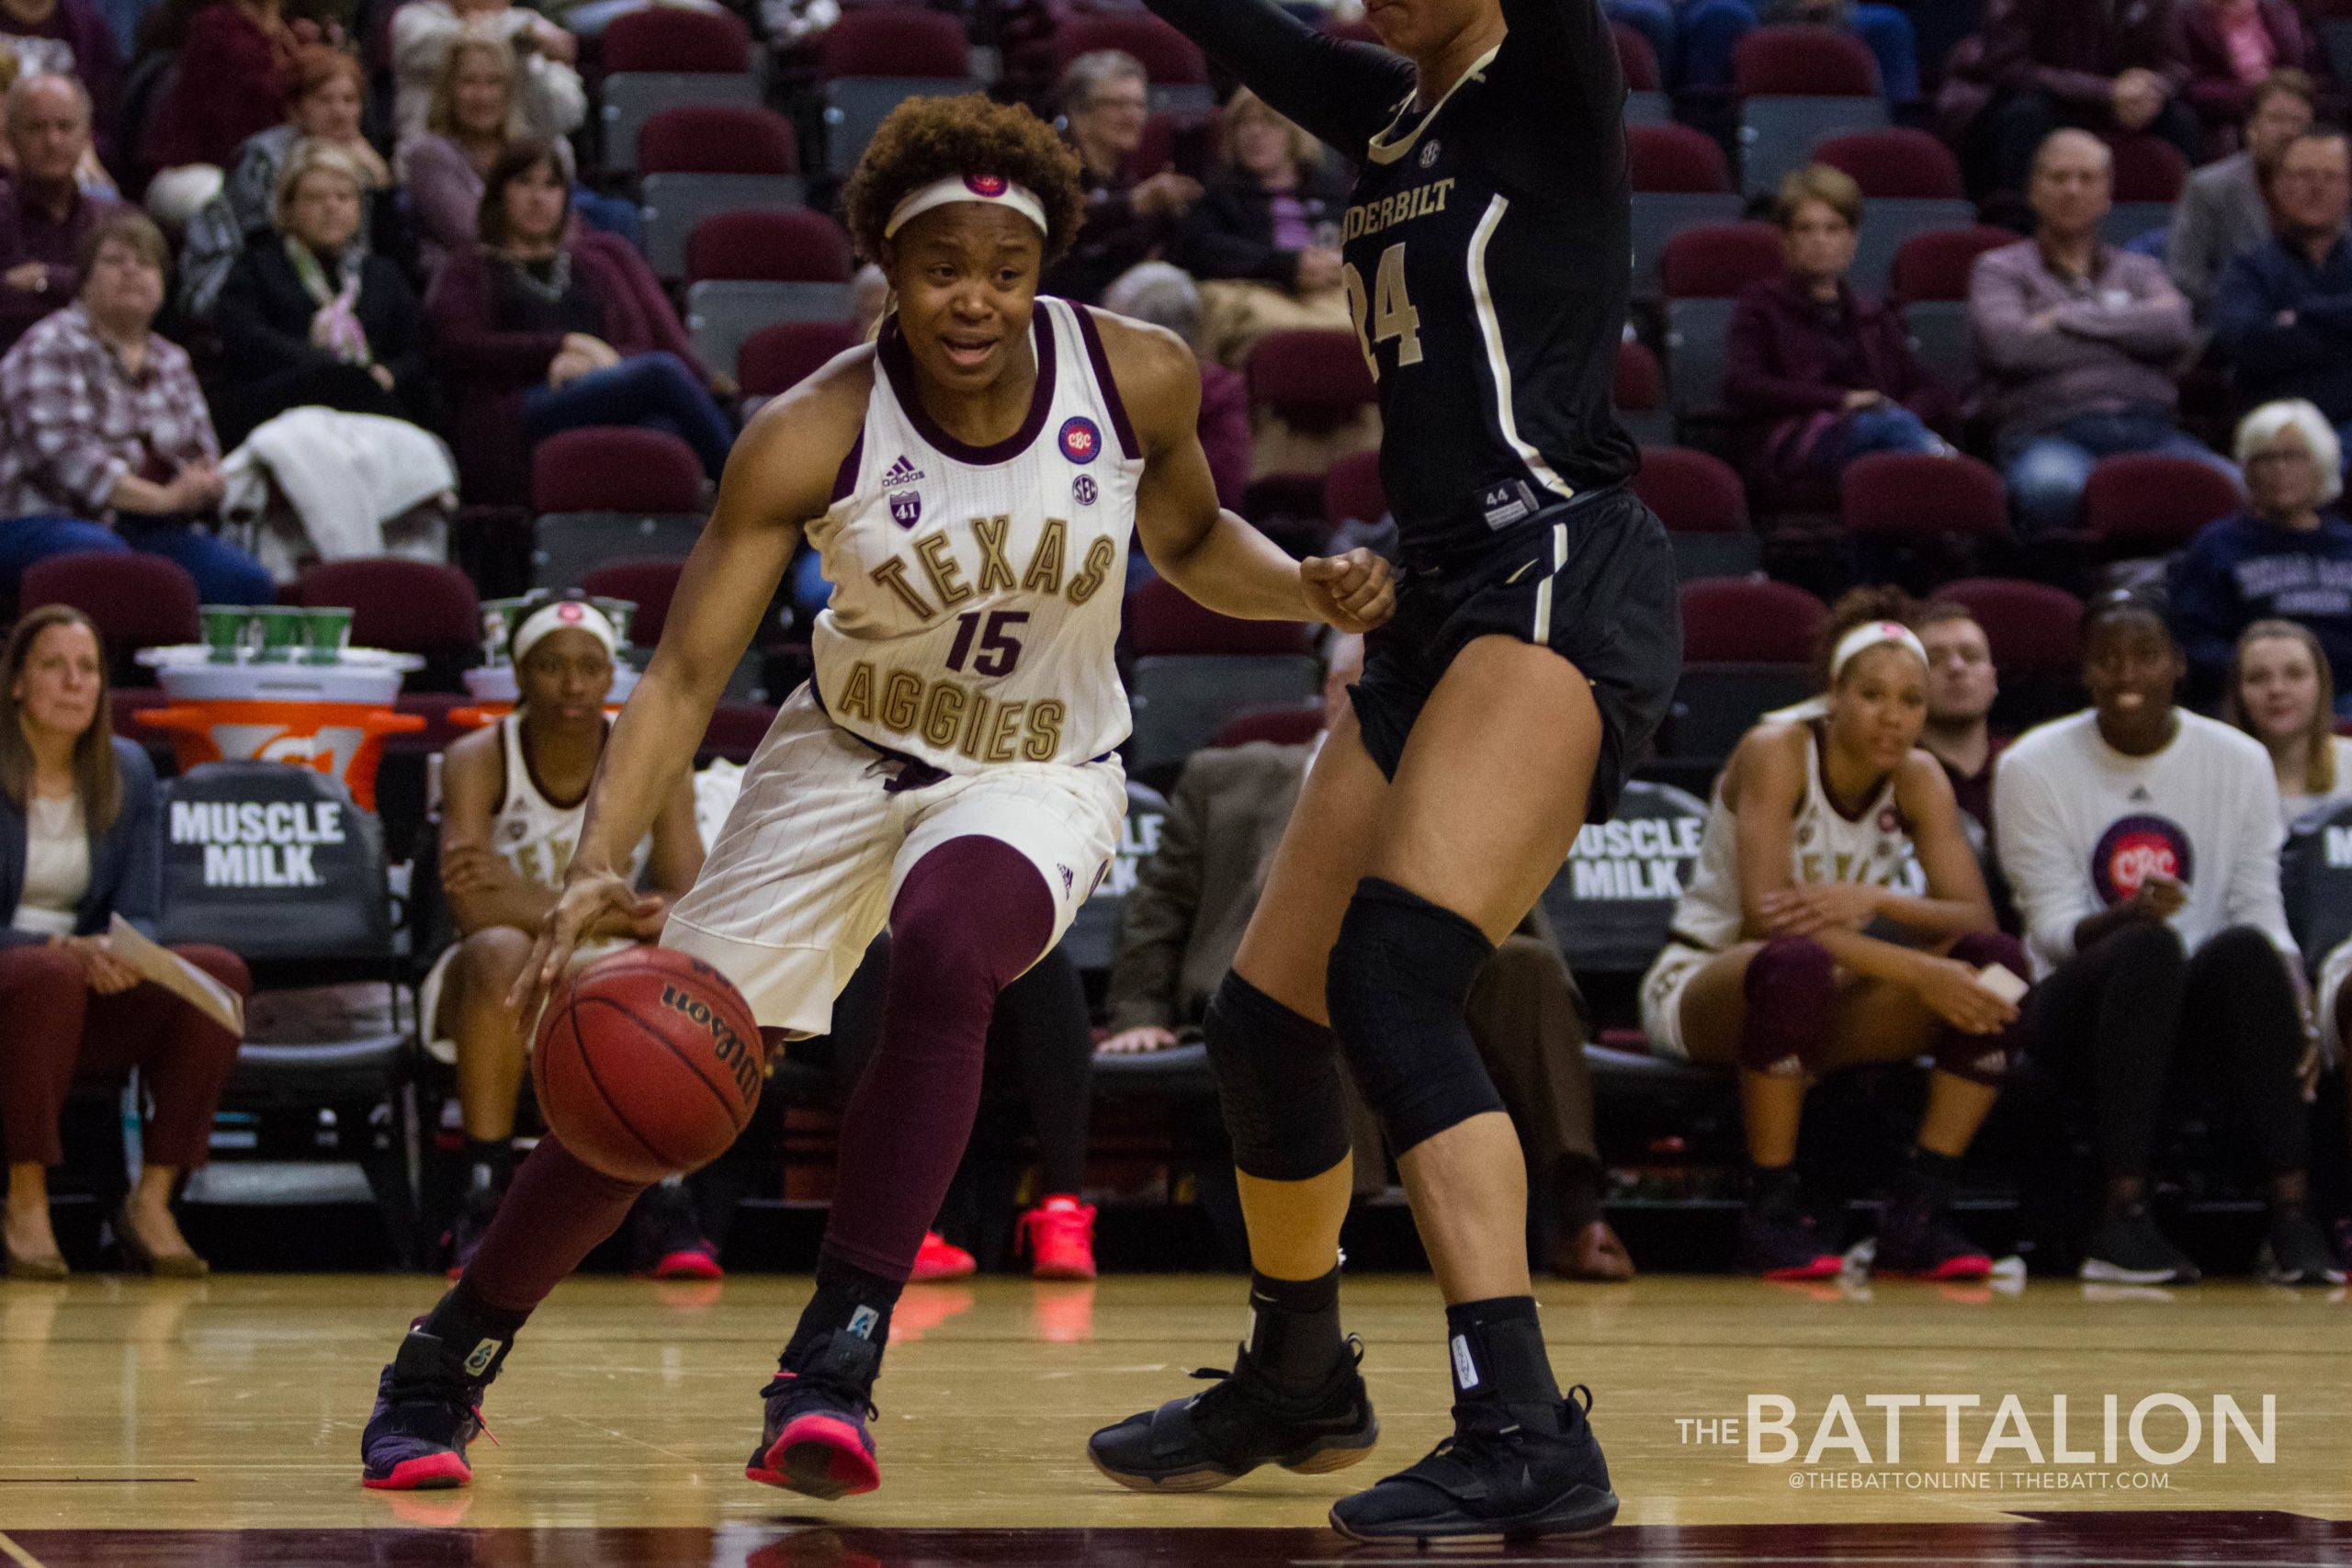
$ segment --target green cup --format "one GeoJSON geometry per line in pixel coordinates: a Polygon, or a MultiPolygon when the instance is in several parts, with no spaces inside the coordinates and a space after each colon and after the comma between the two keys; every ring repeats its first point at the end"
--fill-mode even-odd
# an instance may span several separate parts
{"type": "Polygon", "coordinates": [[[237,663],[243,658],[253,614],[251,605],[199,605],[199,613],[204,639],[209,650],[209,661],[218,663],[237,663]]]}
{"type": "Polygon", "coordinates": [[[354,612],[348,607],[311,607],[305,610],[303,626],[305,644],[304,661],[311,664],[331,665],[338,662],[348,643],[354,612]]]}
{"type": "Polygon", "coordinates": [[[537,596],[526,595],[484,600],[481,605],[484,637],[485,663],[492,667],[507,663],[507,650],[514,631],[526,609],[540,602],[537,596]]]}
{"type": "Polygon", "coordinates": [[[588,601],[605,615],[613,625],[617,640],[624,649],[629,646],[631,626],[637,608],[636,602],[593,594],[588,601]]]}
{"type": "Polygon", "coordinates": [[[280,663],[296,661],[305,640],[306,610],[292,606],[266,605],[254,607],[251,613],[260,628],[260,649],[258,656],[261,661],[280,663]]]}

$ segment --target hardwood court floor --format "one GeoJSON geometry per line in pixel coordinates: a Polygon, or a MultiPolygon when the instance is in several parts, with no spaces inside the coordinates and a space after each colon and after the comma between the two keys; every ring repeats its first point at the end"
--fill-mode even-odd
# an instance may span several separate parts
{"type": "MultiPolygon", "coordinates": [[[[678,1529],[710,1541],[808,1518],[857,1530],[1090,1529],[1315,1530],[1335,1495],[1417,1459],[1444,1428],[1447,1390],[1435,1288],[1422,1277],[1351,1278],[1346,1299],[1385,1434],[1371,1462],[1334,1477],[1265,1473],[1204,1496],[1141,1496],[1113,1486],[1090,1468],[1081,1444],[1096,1424],[1190,1390],[1192,1367],[1227,1364],[1245,1319],[1238,1279],[1133,1275],[1086,1286],[997,1280],[910,1289],[877,1395],[883,1490],[824,1505],[744,1483],[740,1472],[757,1433],[757,1393],[807,1289],[802,1279],[753,1276],[688,1288],[601,1278],[568,1282],[532,1325],[485,1408],[501,1445],[477,1443],[472,1490],[390,1497],[357,1485],[356,1445],[378,1371],[406,1321],[439,1294],[431,1278],[249,1276],[184,1284],[86,1276],[62,1286],[0,1286],[0,1564],[132,1561],[119,1551],[68,1555],[73,1532],[97,1530],[678,1529]]],[[[2022,1514],[2277,1512],[2352,1520],[2352,1307],[2345,1294],[2220,1283],[2143,1299],[2088,1299],[2082,1286],[2039,1282],[2014,1292],[1910,1284],[1807,1292],[1738,1280],[1650,1277],[1625,1287],[1539,1286],[1562,1380],[1589,1382],[1623,1508],[1622,1542],[1711,1526],[2009,1526],[2022,1514]],[[1871,1455],[1827,1450],[1818,1464],[1749,1462],[1745,1448],[1703,1445],[1689,1421],[1746,1416],[1757,1394],[1788,1396],[1801,1444],[1841,1393],[1871,1455]],[[2120,1399],[2117,1462],[2031,1463],[2021,1446],[1976,1463],[2002,1395],[2015,1393],[2033,1440],[2052,1447],[2052,1394],[2068,1395],[2070,1447],[2099,1450],[2105,1395],[2120,1399]],[[2132,1407],[2155,1393],[2177,1394],[2200,1415],[2198,1451],[2171,1464],[2135,1457],[2128,1436],[2132,1407]],[[1884,1415],[1868,1394],[1976,1394],[1982,1406],[1959,1414],[1962,1463],[1946,1465],[1942,1412],[1909,1410],[1900,1461],[1887,1462],[1884,1415]],[[2226,1463],[2213,1462],[2212,1407],[2229,1394],[2259,1431],[2264,1395],[2276,1399],[2270,1463],[2233,1428],[2226,1463]]],[[[2177,1448],[2186,1427],[2178,1407],[2150,1408],[2142,1435],[2150,1450],[2177,1448]]],[[[1938,1561],[1907,1547],[1860,1561],[1938,1561]]],[[[2352,1532],[2317,1526],[2338,1549],[2352,1554],[2352,1532]]]]}

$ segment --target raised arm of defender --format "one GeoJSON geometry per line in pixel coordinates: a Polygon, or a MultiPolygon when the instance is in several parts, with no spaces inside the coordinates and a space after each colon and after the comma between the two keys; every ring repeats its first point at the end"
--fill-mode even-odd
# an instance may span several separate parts
{"type": "Polygon", "coordinates": [[[825,513],[840,463],[855,440],[870,387],[869,376],[847,360],[763,408],[739,440],[726,467],[716,507],[684,570],[657,650],[614,726],[588,795],[583,826],[561,894],[545,922],[509,1003],[530,1020],[568,963],[582,933],[608,913],[628,911],[639,900],[619,870],[692,761],[730,674],[749,645],[808,522],[825,513]]]}

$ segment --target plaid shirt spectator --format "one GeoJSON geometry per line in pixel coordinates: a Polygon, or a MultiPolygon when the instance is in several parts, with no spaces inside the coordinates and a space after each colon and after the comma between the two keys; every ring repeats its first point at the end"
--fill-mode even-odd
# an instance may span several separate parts
{"type": "Polygon", "coordinates": [[[151,333],[142,373],[127,373],[113,349],[96,334],[83,304],[76,302],[39,321],[0,362],[0,414],[5,414],[8,440],[0,448],[0,518],[60,513],[101,519],[110,514],[113,488],[127,474],[165,482],[185,464],[220,457],[212,422],[185,350],[151,333]]]}

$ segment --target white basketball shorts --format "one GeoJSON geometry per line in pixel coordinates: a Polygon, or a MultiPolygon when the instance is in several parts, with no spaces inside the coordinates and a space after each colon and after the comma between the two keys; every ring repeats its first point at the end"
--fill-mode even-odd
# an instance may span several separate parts
{"type": "MultiPolygon", "coordinates": [[[[1127,805],[1123,768],[1115,758],[1086,763],[1007,764],[891,793],[900,764],[831,722],[804,686],[784,705],[744,773],[742,789],[695,884],[671,912],[662,942],[719,968],[743,994],[761,1027],[813,1035],[829,1030],[832,1004],[883,928],[899,886],[922,856],[954,838],[980,835],[1004,841],[1035,863],[1056,902],[1055,942],[1096,886],[1117,844],[1127,805]]],[[[975,889],[975,917],[986,919],[985,889],[975,889]]]]}

